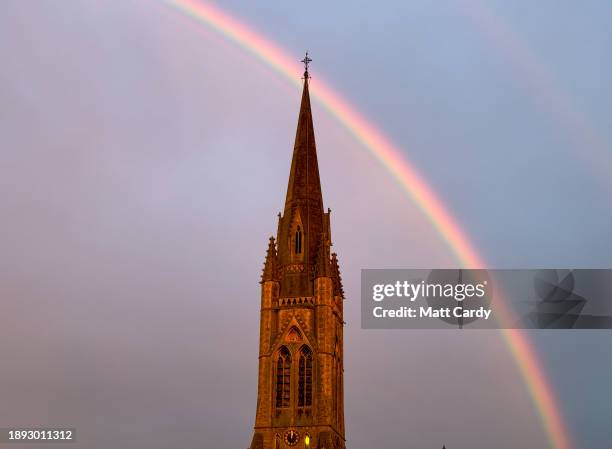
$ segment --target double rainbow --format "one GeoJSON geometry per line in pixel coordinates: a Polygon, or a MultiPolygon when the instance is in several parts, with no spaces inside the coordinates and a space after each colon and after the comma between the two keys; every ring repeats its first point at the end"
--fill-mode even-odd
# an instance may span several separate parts
{"type": "MultiPolygon", "coordinates": [[[[353,107],[322,80],[318,79],[311,95],[370,152],[381,162],[424,213],[440,235],[447,243],[463,266],[474,268],[486,266],[465,234],[432,190],[400,151],[353,107]]],[[[299,81],[295,75],[303,70],[297,61],[267,39],[215,7],[193,0],[162,0],[169,6],[218,32],[255,56],[261,61],[285,77],[292,83],[299,87],[299,81]]],[[[523,331],[504,329],[502,333],[504,340],[515,360],[533,401],[553,449],[573,449],[550,385],[548,383],[534,350],[523,331]]]]}

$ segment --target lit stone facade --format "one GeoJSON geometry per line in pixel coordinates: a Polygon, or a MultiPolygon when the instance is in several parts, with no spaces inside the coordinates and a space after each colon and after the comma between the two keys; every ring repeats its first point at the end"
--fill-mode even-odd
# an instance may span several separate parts
{"type": "Polygon", "coordinates": [[[324,212],[309,95],[309,77],[306,71],[284,213],[279,215],[277,238],[270,237],[261,284],[261,304],[258,391],[254,435],[249,449],[311,448],[316,449],[345,449],[343,383],[343,291],[337,257],[331,251],[330,211],[324,212]]]}

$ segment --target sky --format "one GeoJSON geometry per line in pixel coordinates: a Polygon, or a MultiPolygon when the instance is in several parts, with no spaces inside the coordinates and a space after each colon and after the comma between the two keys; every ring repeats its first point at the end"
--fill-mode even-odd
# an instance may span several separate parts
{"type": "MultiPolygon", "coordinates": [[[[78,443],[65,446],[89,448],[248,447],[252,434],[256,396],[259,279],[268,239],[276,230],[276,215],[283,207],[300,97],[299,89],[224,37],[155,0],[36,2],[5,0],[0,8],[0,321],[0,426],[65,426],[77,428],[78,443]]],[[[333,86],[399,147],[448,206],[487,263],[494,268],[579,268],[612,266],[612,175],[611,6],[607,1],[529,1],[415,0],[408,2],[216,2],[222,10],[253,27],[299,59],[310,50],[313,93],[319,78],[333,86]]],[[[361,268],[459,266],[454,254],[388,172],[316,102],[312,103],[325,207],[332,208],[332,239],[339,256],[346,295],[345,386],[347,445],[353,449],[381,446],[462,449],[549,448],[549,443],[519,372],[498,332],[382,331],[360,329],[359,284],[361,268]]],[[[533,331],[529,335],[555,393],[575,449],[607,449],[612,439],[612,364],[610,331],[533,331]]]]}

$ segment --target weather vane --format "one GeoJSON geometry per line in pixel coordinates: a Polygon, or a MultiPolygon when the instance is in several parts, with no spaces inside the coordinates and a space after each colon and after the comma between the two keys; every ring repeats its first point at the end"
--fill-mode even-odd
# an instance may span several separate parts
{"type": "Polygon", "coordinates": [[[312,60],[308,55],[308,51],[306,51],[305,58],[302,60],[300,61],[303,63],[305,67],[304,78],[307,79],[309,78],[308,69],[309,63],[313,61],[312,60]]]}

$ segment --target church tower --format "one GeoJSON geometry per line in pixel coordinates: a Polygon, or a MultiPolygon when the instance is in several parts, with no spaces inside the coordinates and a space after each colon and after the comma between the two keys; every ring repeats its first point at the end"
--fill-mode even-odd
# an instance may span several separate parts
{"type": "Polygon", "coordinates": [[[310,102],[308,65],[311,61],[306,53],[303,90],[285,204],[283,213],[279,215],[276,240],[270,237],[261,282],[261,301],[258,392],[254,433],[250,449],[345,449],[343,382],[343,302],[344,296],[336,253],[330,254],[331,241],[330,210],[324,212],[310,102]]]}

